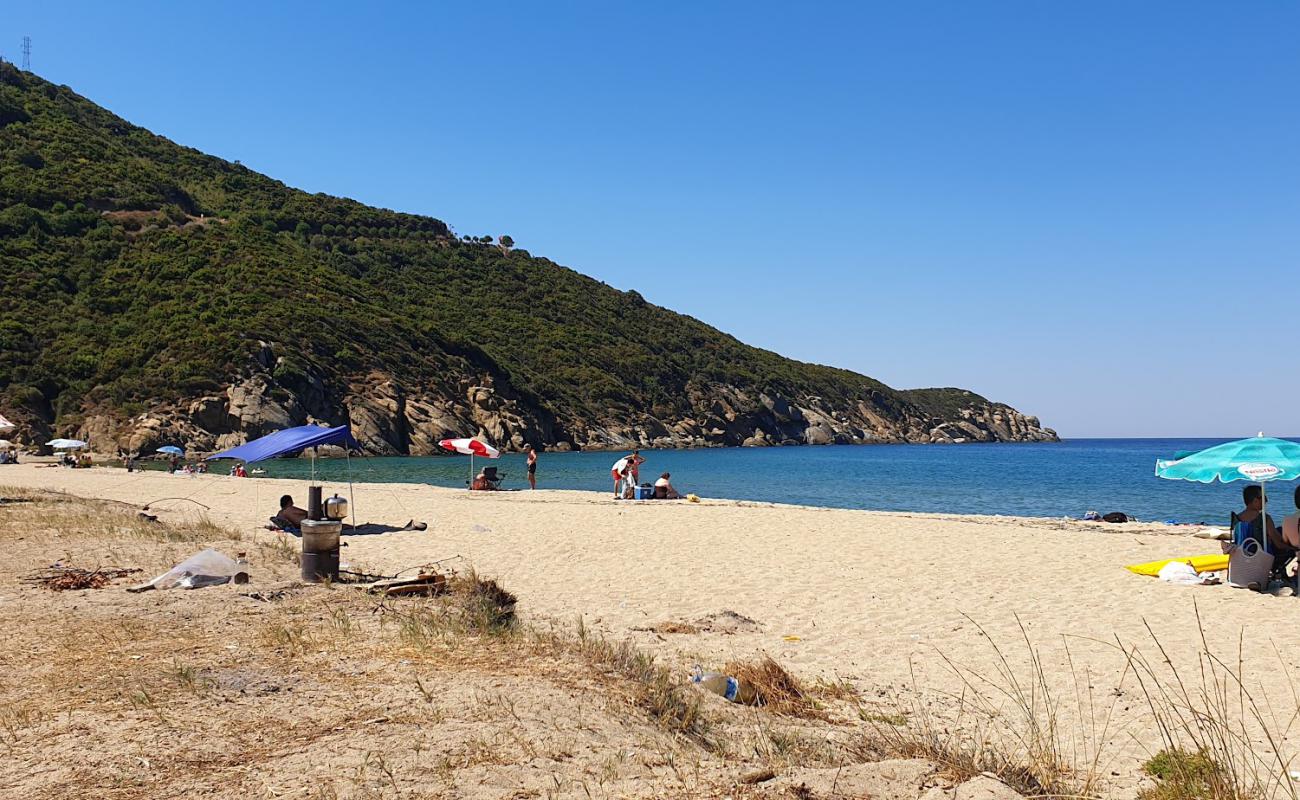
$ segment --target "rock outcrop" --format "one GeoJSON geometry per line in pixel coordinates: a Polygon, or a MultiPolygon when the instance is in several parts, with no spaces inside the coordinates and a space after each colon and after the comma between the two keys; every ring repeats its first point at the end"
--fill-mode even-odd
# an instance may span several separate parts
{"type": "MultiPolygon", "coordinates": [[[[352,425],[353,434],[366,452],[376,455],[426,455],[438,452],[438,439],[478,435],[506,450],[520,450],[526,445],[552,450],[905,443],[957,444],[975,442],[1056,441],[1056,434],[1033,417],[967,392],[945,396],[952,408],[936,409],[927,389],[910,402],[907,393],[872,392],[839,405],[816,396],[788,397],[778,392],[750,393],[733,386],[700,382],[687,388],[687,411],[667,418],[612,410],[597,417],[558,418],[541,402],[515,390],[506,378],[489,373],[455,375],[438,384],[406,384],[393,375],[377,371],[338,386],[314,366],[288,362],[279,345],[262,342],[254,360],[222,394],[205,394],[130,418],[89,408],[77,429],[61,432],[87,440],[100,452],[148,453],[165,444],[181,444],[192,450],[211,451],[233,446],[283,428],[310,423],[352,425]]],[[[32,428],[37,437],[49,436],[49,426],[32,428]]],[[[36,445],[46,439],[21,436],[17,440],[36,445]]]]}

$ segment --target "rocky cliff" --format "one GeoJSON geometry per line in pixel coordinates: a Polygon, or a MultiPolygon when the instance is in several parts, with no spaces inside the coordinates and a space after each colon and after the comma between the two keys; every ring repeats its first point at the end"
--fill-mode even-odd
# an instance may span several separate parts
{"type": "Polygon", "coordinates": [[[557,419],[547,408],[520,394],[496,374],[467,375],[436,386],[407,385],[392,375],[376,372],[336,390],[315,369],[290,382],[274,377],[284,361],[273,344],[262,342],[258,360],[222,392],[167,404],[130,418],[111,411],[92,412],[76,427],[75,436],[91,441],[98,451],[147,453],[166,443],[184,442],[199,452],[225,449],[285,427],[310,423],[349,424],[362,447],[374,455],[424,455],[436,453],[439,438],[479,435],[507,450],[521,450],[526,444],[549,450],[849,444],[1053,441],[1058,437],[1035,418],[963,390],[946,390],[959,395],[956,411],[943,418],[910,401],[882,393],[868,393],[849,407],[834,407],[815,396],[787,397],[714,384],[694,385],[689,392],[690,414],[664,420],[645,413],[598,418],[557,419]]]}

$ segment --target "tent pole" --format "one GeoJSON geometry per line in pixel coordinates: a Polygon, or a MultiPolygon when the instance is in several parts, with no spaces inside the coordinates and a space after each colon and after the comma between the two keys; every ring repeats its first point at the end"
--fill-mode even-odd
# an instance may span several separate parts
{"type": "Polygon", "coordinates": [[[345,459],[348,476],[350,510],[352,518],[352,525],[355,532],[356,529],[356,516],[355,512],[356,508],[355,504],[353,482],[353,478],[350,467],[350,451],[345,442],[344,446],[345,452],[345,459]]]}

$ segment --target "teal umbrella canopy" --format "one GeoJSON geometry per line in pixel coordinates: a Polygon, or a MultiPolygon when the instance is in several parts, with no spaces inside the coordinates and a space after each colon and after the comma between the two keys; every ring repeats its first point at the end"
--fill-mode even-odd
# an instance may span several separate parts
{"type": "Polygon", "coordinates": [[[1156,461],[1155,475],[1161,478],[1209,483],[1216,481],[1228,482],[1242,480],[1256,482],[1297,480],[1300,476],[1300,443],[1275,438],[1259,436],[1218,445],[1177,459],[1156,461]]]}

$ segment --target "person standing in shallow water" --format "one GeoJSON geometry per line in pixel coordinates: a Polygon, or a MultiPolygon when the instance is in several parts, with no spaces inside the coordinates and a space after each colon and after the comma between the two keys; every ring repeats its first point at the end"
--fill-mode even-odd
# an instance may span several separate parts
{"type": "Polygon", "coordinates": [[[526,446],[527,456],[527,475],[531,490],[536,490],[536,470],[538,457],[536,450],[532,445],[526,446]]]}

